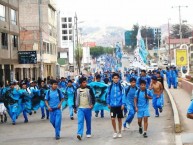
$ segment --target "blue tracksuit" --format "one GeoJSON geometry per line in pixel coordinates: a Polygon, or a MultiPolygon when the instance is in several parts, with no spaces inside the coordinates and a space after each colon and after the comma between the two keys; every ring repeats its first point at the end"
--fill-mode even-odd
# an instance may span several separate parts
{"type": "Polygon", "coordinates": [[[46,109],[46,114],[48,120],[49,118],[49,110],[48,110],[44,101],[44,100],[47,90],[46,88],[40,88],[40,95],[41,99],[40,104],[41,109],[42,119],[45,117],[45,111],[46,109]]]}
{"type": "Polygon", "coordinates": [[[70,113],[70,117],[73,117],[73,111],[74,105],[75,93],[75,89],[72,85],[71,87],[67,87],[65,90],[65,92],[64,92],[68,99],[67,101],[69,108],[70,113]]]}
{"type": "Polygon", "coordinates": [[[192,100],[188,108],[187,113],[188,114],[193,114],[193,102],[192,100]]]}
{"type": "Polygon", "coordinates": [[[18,100],[19,102],[20,94],[19,93],[15,88],[13,89],[8,88],[6,91],[10,91],[10,97],[15,101],[8,104],[8,112],[12,120],[12,123],[16,123],[16,119],[19,115],[20,114],[18,100]]]}
{"type": "Polygon", "coordinates": [[[53,126],[55,129],[55,135],[56,137],[60,137],[60,133],[61,127],[62,115],[61,110],[62,109],[58,108],[58,106],[60,103],[60,96],[62,100],[64,97],[61,91],[58,92],[60,93],[59,95],[57,90],[53,90],[51,89],[46,93],[45,100],[47,100],[50,107],[51,109],[52,107],[52,111],[50,111],[50,121],[53,126]]]}
{"type": "Polygon", "coordinates": [[[172,78],[170,79],[173,81],[171,81],[174,88],[177,88],[178,79],[177,81],[178,77],[178,71],[176,70],[172,70],[171,73],[172,78]]]}
{"type": "Polygon", "coordinates": [[[138,77],[137,82],[137,84],[136,84],[139,89],[140,85],[140,80],[145,80],[146,82],[146,88],[149,88],[151,82],[151,78],[147,76],[143,77],[145,76],[140,76],[142,77],[138,77]]]}
{"type": "Polygon", "coordinates": [[[135,93],[137,90],[137,88],[135,87],[131,87],[130,85],[130,90],[129,87],[127,88],[125,92],[128,92],[125,97],[125,99],[126,105],[129,111],[128,115],[123,125],[125,127],[126,127],[126,123],[130,124],[131,123],[133,119],[135,114],[135,110],[134,101],[135,93]],[[129,93],[128,90],[128,88],[129,89],[129,93]]]}
{"type": "Polygon", "coordinates": [[[120,88],[119,83],[112,83],[112,88],[111,85],[108,87],[107,101],[106,99],[107,104],[111,106],[112,107],[119,107],[123,105],[125,106],[125,92],[123,87],[121,86],[122,89],[120,91],[120,88]],[[111,87],[111,91],[110,88],[110,86],[111,87]]]}
{"type": "Polygon", "coordinates": [[[163,95],[162,97],[163,94],[160,94],[162,95],[158,98],[157,99],[157,94],[153,94],[153,100],[152,101],[153,107],[155,110],[155,115],[158,116],[159,116],[159,112],[158,109],[162,109],[162,99],[163,95]]]}
{"type": "Polygon", "coordinates": [[[172,77],[171,70],[166,70],[166,76],[168,87],[169,88],[171,88],[171,83],[172,77]]]}
{"type": "Polygon", "coordinates": [[[20,96],[22,96],[21,100],[20,98],[20,103],[22,108],[23,114],[24,120],[25,118],[24,122],[27,122],[28,120],[27,113],[31,113],[32,106],[31,97],[32,97],[30,93],[29,92],[28,93],[26,89],[21,89],[20,91],[19,89],[20,96]]]}

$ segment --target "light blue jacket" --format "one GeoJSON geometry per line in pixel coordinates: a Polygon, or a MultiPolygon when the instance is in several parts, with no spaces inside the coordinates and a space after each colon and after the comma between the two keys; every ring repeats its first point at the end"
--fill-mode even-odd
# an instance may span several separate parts
{"type": "Polygon", "coordinates": [[[122,85],[120,90],[120,84],[118,83],[116,84],[114,83],[112,84],[108,87],[107,100],[106,99],[107,105],[110,105],[112,107],[119,107],[123,105],[125,106],[125,91],[122,85]]]}

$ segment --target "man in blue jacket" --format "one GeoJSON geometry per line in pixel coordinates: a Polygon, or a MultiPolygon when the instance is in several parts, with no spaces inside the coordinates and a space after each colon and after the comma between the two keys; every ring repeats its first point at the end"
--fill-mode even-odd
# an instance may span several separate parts
{"type": "Polygon", "coordinates": [[[121,85],[119,81],[120,77],[119,78],[119,74],[115,73],[112,75],[112,79],[113,81],[111,85],[110,85],[108,89],[107,100],[107,104],[110,110],[112,124],[114,131],[113,138],[121,138],[122,136],[121,132],[122,124],[123,112],[125,104],[125,99],[124,101],[125,93],[124,89],[121,85]],[[119,130],[118,134],[117,132],[116,125],[116,119],[115,121],[116,116],[118,118],[119,130]]]}
{"type": "Polygon", "coordinates": [[[51,80],[51,85],[52,85],[51,89],[47,91],[45,98],[45,103],[47,107],[50,112],[50,121],[53,126],[55,129],[55,136],[56,140],[60,139],[61,122],[62,120],[61,105],[64,99],[64,97],[62,93],[58,88],[57,90],[58,84],[59,83],[55,80],[51,80]]]}

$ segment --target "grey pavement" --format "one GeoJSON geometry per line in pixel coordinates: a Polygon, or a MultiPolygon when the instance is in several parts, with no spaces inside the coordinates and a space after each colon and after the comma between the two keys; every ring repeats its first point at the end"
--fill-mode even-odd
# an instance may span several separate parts
{"type": "Polygon", "coordinates": [[[23,123],[23,117],[22,115],[18,118],[17,123],[14,127],[9,118],[7,124],[0,124],[0,145],[65,145],[92,145],[129,145],[127,144],[134,145],[175,145],[175,137],[173,121],[171,106],[167,96],[165,98],[165,104],[163,112],[158,119],[154,117],[154,111],[151,106],[151,116],[149,119],[148,138],[143,138],[143,136],[138,133],[137,119],[135,118],[131,124],[131,128],[123,132],[123,138],[115,139],[112,138],[113,132],[110,119],[109,113],[105,111],[105,118],[98,118],[94,117],[94,113],[93,111],[92,126],[92,138],[88,139],[84,136],[82,141],[77,140],[76,136],[77,124],[77,119],[75,114],[75,120],[71,121],[69,117],[68,109],[64,110],[63,115],[61,135],[61,139],[58,141],[55,140],[54,135],[54,130],[48,120],[41,120],[40,118],[41,116],[39,111],[31,116],[29,116],[29,123],[23,123]]]}
{"type": "Polygon", "coordinates": [[[180,119],[181,123],[182,131],[181,135],[182,143],[185,144],[193,144],[193,120],[187,118],[186,116],[188,107],[189,107],[191,99],[191,94],[188,93],[184,90],[182,88],[178,87],[178,89],[172,89],[174,88],[169,89],[170,92],[173,97],[179,112],[180,119]]]}

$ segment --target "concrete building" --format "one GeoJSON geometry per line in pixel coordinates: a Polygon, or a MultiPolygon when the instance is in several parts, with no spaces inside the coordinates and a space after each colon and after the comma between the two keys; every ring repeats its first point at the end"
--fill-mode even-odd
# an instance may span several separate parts
{"type": "Polygon", "coordinates": [[[21,30],[20,28],[20,51],[36,51],[37,53],[37,64],[31,64],[21,65],[21,64],[17,66],[19,72],[18,79],[28,78],[32,78],[36,79],[41,76],[43,71],[43,77],[45,78],[49,76],[56,77],[56,73],[57,53],[57,30],[56,5],[54,0],[41,0],[41,5],[39,0],[31,1],[33,0],[19,0],[19,7],[20,11],[19,16],[21,30]],[[40,55],[41,51],[42,53],[43,70],[41,72],[41,64],[40,66],[41,60],[40,55]],[[40,48],[42,48],[42,52],[41,50],[40,48]],[[40,26],[39,24],[40,21],[40,26]]]}
{"type": "Polygon", "coordinates": [[[19,33],[19,19],[18,15],[19,11],[19,1],[17,0],[0,0],[0,81],[2,81],[6,82],[7,80],[9,81],[15,79],[15,67],[18,62],[18,57],[17,53],[19,48],[19,39],[18,41],[19,33]]]}
{"type": "Polygon", "coordinates": [[[66,61],[67,65],[68,63],[73,64],[74,62],[74,50],[73,41],[75,41],[74,38],[74,29],[75,31],[74,24],[74,14],[66,12],[62,12],[62,11],[58,13],[58,49],[59,47],[58,52],[59,59],[67,60],[66,61]]]}

